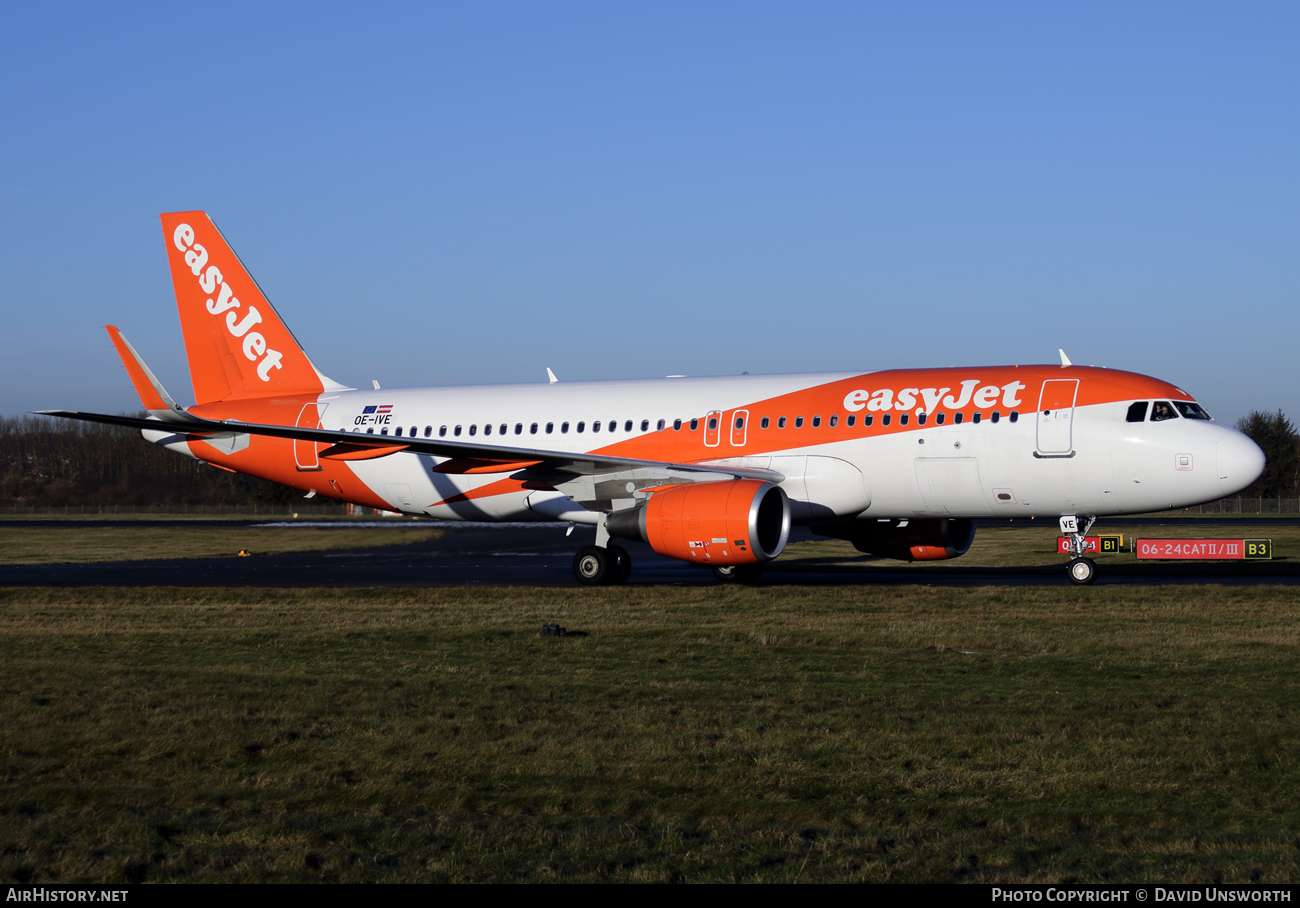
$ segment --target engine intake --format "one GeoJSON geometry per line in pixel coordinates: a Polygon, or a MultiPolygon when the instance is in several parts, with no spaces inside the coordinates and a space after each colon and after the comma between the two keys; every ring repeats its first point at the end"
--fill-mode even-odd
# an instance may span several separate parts
{"type": "Polygon", "coordinates": [[[906,561],[946,560],[965,554],[972,544],[976,529],[974,521],[969,519],[911,519],[903,527],[896,521],[812,526],[811,530],[818,535],[849,540],[859,552],[906,561]]]}
{"type": "Polygon", "coordinates": [[[789,502],[784,490],[769,482],[742,478],[738,480],[693,483],[665,487],[653,492],[645,505],[609,514],[605,523],[611,537],[639,540],[648,543],[657,553],[686,561],[717,566],[747,565],[769,561],[777,557],[784,548],[789,536],[791,521],[789,502]]]}

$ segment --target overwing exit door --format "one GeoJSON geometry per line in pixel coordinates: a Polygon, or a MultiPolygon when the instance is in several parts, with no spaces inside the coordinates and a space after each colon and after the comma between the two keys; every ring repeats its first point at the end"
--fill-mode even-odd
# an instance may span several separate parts
{"type": "Polygon", "coordinates": [[[716,410],[712,410],[706,416],[706,420],[704,440],[705,446],[712,447],[716,447],[720,442],[722,413],[716,410]]]}
{"type": "Polygon", "coordinates": [[[748,409],[737,409],[731,415],[731,437],[730,442],[733,447],[742,447],[746,444],[747,438],[748,409]]]}

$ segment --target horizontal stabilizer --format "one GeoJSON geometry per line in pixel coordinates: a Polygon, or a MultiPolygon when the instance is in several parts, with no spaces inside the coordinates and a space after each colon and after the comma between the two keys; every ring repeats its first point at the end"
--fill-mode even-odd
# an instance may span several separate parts
{"type": "Polygon", "coordinates": [[[186,422],[190,419],[183,408],[179,406],[163,387],[155,375],[116,326],[108,325],[106,329],[129,375],[144,408],[160,420],[166,422],[186,422]]]}

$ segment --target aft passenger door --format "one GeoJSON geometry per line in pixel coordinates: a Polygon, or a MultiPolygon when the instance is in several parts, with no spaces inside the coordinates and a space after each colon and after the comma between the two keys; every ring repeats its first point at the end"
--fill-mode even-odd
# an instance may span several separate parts
{"type": "MultiPolygon", "coordinates": [[[[294,439],[295,464],[298,471],[320,471],[322,468],[317,457],[318,451],[329,445],[302,439],[294,439]]],[[[320,404],[312,402],[304,405],[295,423],[295,427],[316,429],[322,427],[321,417],[328,404],[320,404]]]]}

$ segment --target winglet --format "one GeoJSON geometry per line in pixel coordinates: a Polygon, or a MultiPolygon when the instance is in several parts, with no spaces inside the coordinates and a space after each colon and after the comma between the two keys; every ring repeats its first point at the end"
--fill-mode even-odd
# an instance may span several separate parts
{"type": "Polygon", "coordinates": [[[1058,348],[1058,352],[1060,356],[1061,362],[1061,367],[1068,367],[1073,365],[1065,353],[1063,349],[1058,348]]]}
{"type": "Polygon", "coordinates": [[[144,407],[153,415],[164,421],[184,421],[186,415],[184,410],[176,403],[162,386],[157,378],[117,327],[109,325],[106,329],[127,371],[144,407]]]}
{"type": "Polygon", "coordinates": [[[549,383],[557,383],[558,379],[549,367],[546,368],[549,381],[549,383]]]}

